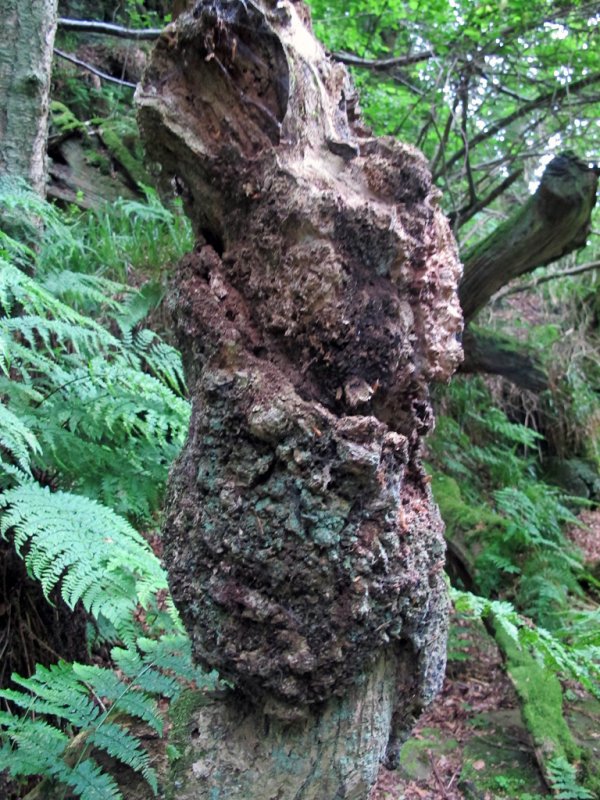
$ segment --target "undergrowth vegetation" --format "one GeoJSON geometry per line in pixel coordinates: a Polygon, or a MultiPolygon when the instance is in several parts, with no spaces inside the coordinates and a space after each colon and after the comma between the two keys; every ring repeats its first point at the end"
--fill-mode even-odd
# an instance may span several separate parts
{"type": "Polygon", "coordinates": [[[451,554],[471,580],[470,589],[485,597],[507,600],[538,624],[553,631],[565,632],[586,613],[586,596],[582,585],[597,585],[595,579],[584,568],[581,554],[564,534],[566,524],[577,524],[576,510],[584,501],[566,495],[543,479],[542,450],[544,443],[540,434],[522,424],[511,422],[503,410],[493,405],[491,394],[482,377],[457,377],[445,391],[440,401],[435,433],[429,443],[429,458],[432,471],[434,492],[446,524],[451,554]]]}
{"type": "Polygon", "coordinates": [[[457,378],[447,390],[437,422],[437,430],[430,443],[430,455],[434,469],[434,491],[447,525],[449,538],[469,554],[477,590],[485,596],[502,596],[515,602],[516,606],[539,623],[550,628],[559,626],[569,604],[569,595],[580,595],[581,557],[563,535],[564,524],[577,521],[559,490],[540,479],[539,449],[543,438],[530,428],[510,421],[501,409],[493,406],[490,394],[481,378],[457,378]]]}
{"type": "Polygon", "coordinates": [[[111,654],[109,665],[62,663],[39,667],[30,677],[13,676],[13,686],[2,689],[0,769],[9,769],[13,776],[42,776],[69,789],[82,798],[118,798],[122,795],[114,778],[99,766],[93,754],[102,751],[140,773],[156,790],[156,775],[140,739],[129,730],[134,718],[161,735],[163,724],[157,700],[176,696],[183,683],[210,680],[193,667],[187,638],[169,596],[165,572],[147,540],[157,528],[166,474],[186,435],[189,411],[179,353],[152,331],[139,325],[156,295],[143,293],[115,280],[118,265],[129,259],[149,269],[159,266],[168,246],[174,258],[189,232],[184,222],[151,198],[148,203],[123,203],[117,210],[80,215],[59,212],[16,187],[3,187],[0,199],[3,220],[0,241],[0,534],[12,543],[48,599],[55,588],[69,607],[82,606],[89,617],[90,649],[102,642],[111,654]]]}

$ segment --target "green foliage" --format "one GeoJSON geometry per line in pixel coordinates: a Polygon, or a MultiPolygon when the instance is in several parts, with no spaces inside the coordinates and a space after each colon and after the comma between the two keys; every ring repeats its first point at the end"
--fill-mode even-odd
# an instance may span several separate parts
{"type": "MultiPolygon", "coordinates": [[[[133,518],[150,522],[160,505],[167,470],[184,440],[189,415],[179,354],[152,331],[134,327],[154,295],[139,295],[125,286],[103,277],[57,267],[61,253],[74,262],[89,248],[78,240],[72,228],[61,224],[54,210],[26,202],[22,210],[45,215],[47,250],[44,246],[37,261],[38,271],[35,279],[24,271],[33,260],[33,252],[5,236],[0,254],[0,347],[0,389],[6,409],[0,421],[8,449],[13,453],[13,467],[23,468],[25,443],[30,443],[33,473],[50,472],[64,489],[86,494],[133,518]],[[20,426],[12,425],[7,413],[18,417],[20,426]]],[[[156,228],[158,213],[153,207],[145,218],[145,225],[156,228]]],[[[14,215],[19,205],[12,196],[9,208],[14,215]]],[[[100,260],[98,252],[88,261],[100,260]]]]}
{"type": "Polygon", "coordinates": [[[549,762],[548,768],[551,787],[556,797],[560,800],[593,800],[593,794],[578,783],[575,769],[564,757],[556,757],[549,762]]]}
{"type": "MultiPolygon", "coordinates": [[[[529,165],[529,171],[515,185],[523,197],[541,156],[569,148],[592,160],[598,155],[600,131],[597,126],[600,61],[593,37],[598,23],[596,7],[585,0],[558,4],[545,0],[504,0],[500,3],[428,0],[310,0],[316,33],[331,51],[354,54],[366,60],[401,59],[423,53],[415,62],[385,69],[353,68],[366,117],[378,133],[391,133],[421,148],[429,160],[447,209],[457,213],[489,195],[509,174],[529,165]]],[[[503,213],[510,209],[501,201],[495,204],[503,213]]],[[[478,236],[482,233],[481,218],[475,228],[478,236]]],[[[488,220],[493,227],[498,217],[488,220]]]]}
{"type": "Polygon", "coordinates": [[[113,648],[113,659],[119,672],[99,666],[60,662],[48,668],[39,666],[29,679],[13,675],[13,680],[21,689],[0,689],[0,697],[23,710],[24,714],[0,711],[2,745],[0,749],[0,771],[7,768],[13,776],[43,776],[70,789],[84,800],[122,800],[122,794],[114,778],[100,768],[94,756],[103,752],[141,774],[156,795],[157,779],[148,754],[137,737],[129,728],[140,721],[159,737],[163,735],[163,720],[156,700],[161,697],[176,700],[183,687],[195,681],[198,686],[212,685],[213,680],[192,666],[189,640],[180,633],[151,640],[141,637],[129,649],[113,648]],[[64,731],[79,734],[74,739],[64,731]]]}
{"type": "MultiPolygon", "coordinates": [[[[451,588],[450,593],[456,612],[478,617],[484,620],[491,619],[496,628],[501,630],[507,640],[512,641],[526,652],[532,652],[545,668],[558,674],[572,677],[594,695],[600,698],[600,661],[597,657],[600,651],[590,652],[589,643],[574,640],[567,642],[540,626],[533,625],[530,619],[518,613],[510,602],[493,600],[451,588]]],[[[595,646],[600,645],[600,635],[596,629],[595,646]]]]}
{"type": "Polygon", "coordinates": [[[144,539],[126,521],[111,510],[88,498],[69,493],[55,492],[31,482],[6,491],[0,498],[0,531],[4,537],[11,535],[18,553],[24,558],[29,574],[39,581],[47,597],[59,584],[63,599],[72,609],[80,600],[87,612],[97,619],[104,618],[110,622],[120,640],[132,643],[140,633],[133,616],[139,602],[146,608],[154,594],[167,591],[166,575],[144,539]]]}
{"type": "Polygon", "coordinates": [[[430,458],[434,471],[433,488],[451,539],[458,537],[473,555],[477,588],[485,597],[500,594],[513,600],[518,607],[537,622],[552,629],[561,628],[572,596],[582,595],[579,580],[582,574],[581,560],[563,535],[563,525],[577,522],[559,491],[537,477],[536,458],[539,435],[525,426],[510,422],[503,411],[493,406],[491,397],[482,380],[456,378],[444,395],[436,431],[430,442],[430,458]]]}
{"type": "Polygon", "coordinates": [[[182,684],[207,681],[192,665],[189,643],[170,598],[164,570],[145,539],[132,525],[156,528],[168,467],[180,448],[187,429],[189,409],[179,354],[155,333],[139,326],[157,293],[136,291],[106,275],[108,249],[114,227],[132,235],[115,236],[111,258],[114,265],[128,252],[137,252],[148,268],[164,255],[167,239],[177,240],[179,222],[151,196],[148,203],[118,206],[119,221],[109,213],[67,217],[20,188],[2,189],[0,204],[0,534],[14,543],[31,576],[39,581],[47,598],[56,589],[71,608],[81,603],[102,637],[112,643],[113,668],[61,662],[48,668],[40,665],[30,678],[12,675],[14,686],[0,691],[10,709],[0,713],[0,767],[17,776],[43,776],[85,798],[121,798],[119,787],[94,758],[101,751],[137,770],[156,791],[156,778],[141,740],[129,730],[132,720],[141,720],[160,735],[163,728],[156,698],[176,698],[182,684]]]}

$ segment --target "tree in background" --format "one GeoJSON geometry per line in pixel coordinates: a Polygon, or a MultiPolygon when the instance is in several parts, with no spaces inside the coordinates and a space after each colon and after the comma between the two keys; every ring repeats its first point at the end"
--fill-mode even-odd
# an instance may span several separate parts
{"type": "Polygon", "coordinates": [[[39,194],[45,194],[47,132],[50,78],[54,37],[56,28],[56,16],[57,0],[8,0],[3,5],[2,25],[0,29],[0,176],[24,179],[39,194]]]}

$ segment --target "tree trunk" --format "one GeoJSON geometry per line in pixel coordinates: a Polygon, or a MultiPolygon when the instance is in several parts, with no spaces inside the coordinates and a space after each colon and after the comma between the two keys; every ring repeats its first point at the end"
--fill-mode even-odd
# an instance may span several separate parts
{"type": "Polygon", "coordinates": [[[160,163],[163,186],[180,191],[198,235],[198,248],[181,263],[170,297],[194,403],[189,439],[171,473],[164,531],[165,556],[172,590],[200,663],[216,669],[236,687],[225,698],[194,702],[178,721],[180,758],[171,776],[172,797],[274,800],[278,798],[366,798],[382,756],[392,765],[420,710],[434,697],[443,679],[447,620],[442,525],[420,462],[421,441],[432,425],[428,382],[447,379],[459,362],[461,317],[456,292],[459,267],[455,246],[422,154],[391,139],[373,140],[359,122],[355,96],[344,67],[329,61],[312,35],[307,7],[298,0],[205,0],[183,15],[161,36],[137,94],[140,124],[150,157],[160,163]]]}
{"type": "Polygon", "coordinates": [[[517,277],[552,262],[585,245],[590,228],[590,215],[595,204],[598,181],[598,168],[591,168],[571,154],[565,153],[554,158],[546,168],[538,189],[531,198],[489,236],[464,255],[464,274],[460,284],[459,294],[466,324],[486,305],[496,291],[517,277]]]}
{"type": "Polygon", "coordinates": [[[44,195],[46,179],[46,147],[49,87],[54,37],[56,26],[56,0],[3,0],[2,24],[0,28],[0,176],[25,179],[37,193],[44,195]]]}
{"type": "Polygon", "coordinates": [[[482,372],[489,374],[499,375],[525,390],[540,394],[550,387],[549,377],[537,354],[514,338],[470,324],[463,337],[463,342],[465,357],[461,367],[461,373],[482,372]]]}

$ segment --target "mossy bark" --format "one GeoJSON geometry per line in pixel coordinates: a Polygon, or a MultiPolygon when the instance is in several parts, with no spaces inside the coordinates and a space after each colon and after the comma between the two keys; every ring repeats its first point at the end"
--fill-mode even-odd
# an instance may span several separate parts
{"type": "Polygon", "coordinates": [[[522,388],[539,394],[548,388],[550,383],[546,369],[540,358],[525,347],[511,345],[509,339],[493,332],[476,329],[468,324],[498,290],[516,278],[585,246],[591,223],[591,213],[596,202],[599,168],[591,167],[569,152],[556,157],[548,164],[536,192],[503,223],[487,237],[463,254],[464,274],[460,283],[459,294],[467,329],[464,338],[465,359],[462,370],[500,375],[522,388]]]}
{"type": "Polygon", "coordinates": [[[592,168],[568,152],[554,158],[546,167],[538,188],[524,205],[515,210],[512,216],[491,234],[463,255],[465,268],[459,291],[465,322],[469,322],[500,288],[519,276],[552,262],[585,245],[591,224],[591,213],[595,205],[598,182],[598,168],[592,168]]]}
{"type": "Polygon", "coordinates": [[[180,191],[198,236],[198,248],[179,265],[170,300],[192,392],[193,408],[189,439],[171,473],[164,530],[165,556],[173,595],[192,639],[196,659],[227,677],[236,690],[200,713],[186,768],[173,770],[171,790],[177,798],[365,798],[383,756],[392,764],[422,707],[434,697],[443,678],[447,621],[442,527],[420,459],[422,439],[433,423],[428,383],[447,379],[459,361],[461,316],[456,293],[459,265],[455,246],[422,154],[391,139],[374,140],[360,122],[354,93],[344,68],[329,61],[313,37],[306,5],[288,0],[211,0],[197,4],[162,34],[138,91],[139,121],[150,157],[161,164],[163,187],[180,191]]]}
{"type": "Polygon", "coordinates": [[[46,161],[46,145],[49,99],[50,76],[56,20],[56,0],[3,0],[0,33],[0,176],[26,180],[36,192],[43,195],[45,190],[47,166],[46,161]]]}

